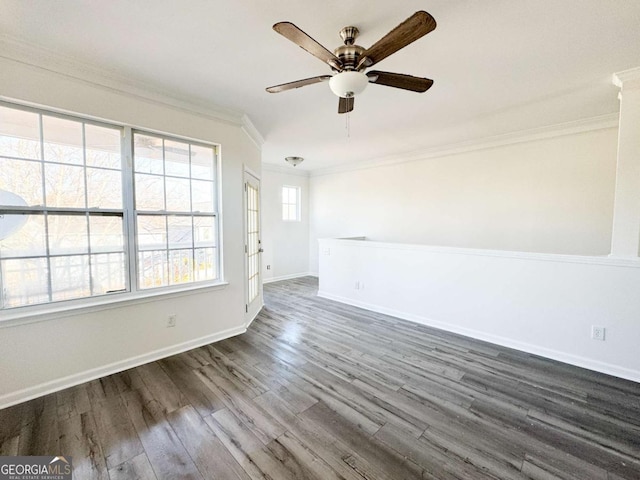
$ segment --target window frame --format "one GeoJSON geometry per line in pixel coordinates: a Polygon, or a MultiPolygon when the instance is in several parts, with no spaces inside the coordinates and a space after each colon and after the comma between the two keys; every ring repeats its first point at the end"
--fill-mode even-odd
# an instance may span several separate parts
{"type": "MultiPolygon", "coordinates": [[[[193,293],[205,289],[219,289],[227,285],[224,273],[223,250],[222,150],[221,144],[213,142],[112,121],[107,121],[80,114],[60,111],[49,107],[33,106],[0,100],[0,106],[51,117],[119,130],[121,134],[120,143],[121,163],[120,167],[122,186],[122,210],[110,208],[96,209],[88,206],[84,208],[35,206],[21,207],[0,206],[0,210],[24,213],[49,211],[62,213],[75,211],[86,216],[93,212],[122,216],[125,290],[89,296],[5,308],[0,306],[0,326],[26,323],[54,317],[63,317],[67,313],[75,314],[118,307],[123,304],[146,302],[156,297],[183,295],[193,293]],[[140,288],[138,273],[138,252],[136,232],[136,211],[134,192],[135,184],[133,132],[214,148],[214,194],[215,210],[208,215],[215,217],[215,243],[216,279],[206,280],[195,280],[191,282],[150,288],[140,288]]],[[[40,120],[40,142],[43,137],[41,115],[40,120]]],[[[45,163],[45,158],[39,158],[38,162],[45,163]]],[[[83,136],[83,150],[87,148],[83,136]]],[[[52,257],[47,249],[46,258],[52,257]]],[[[85,176],[86,183],[86,162],[84,162],[85,176]]],[[[90,248],[87,255],[91,255],[90,248]]]]}
{"type": "Polygon", "coordinates": [[[281,207],[288,206],[296,206],[296,214],[294,219],[283,218],[285,217],[282,214],[282,222],[302,222],[301,199],[301,187],[293,185],[282,185],[281,192],[281,207]],[[296,194],[296,200],[295,204],[287,202],[285,202],[284,193],[284,189],[291,189],[295,190],[296,194]]]}
{"type": "MultiPolygon", "coordinates": [[[[151,131],[137,128],[132,128],[130,132],[131,136],[131,151],[132,165],[130,171],[132,178],[131,184],[132,206],[132,226],[133,240],[137,243],[138,238],[137,223],[138,216],[167,217],[189,217],[193,219],[200,217],[205,218],[214,216],[216,233],[215,244],[215,259],[217,270],[215,279],[196,281],[194,273],[194,280],[183,284],[174,285],[170,284],[158,287],[142,288],[140,284],[139,259],[139,252],[154,251],[157,250],[140,250],[135,247],[135,257],[131,263],[133,268],[132,279],[137,291],[152,291],[184,285],[215,283],[222,278],[220,263],[221,259],[220,253],[220,194],[221,186],[219,180],[220,176],[219,161],[219,145],[151,131]],[[211,182],[215,191],[213,210],[204,212],[195,210],[183,211],[159,210],[137,209],[135,202],[135,176],[137,172],[135,168],[135,153],[134,138],[136,134],[152,136],[165,141],[175,141],[188,143],[190,148],[194,145],[213,149],[215,168],[214,178],[211,182]]],[[[164,198],[165,208],[167,199],[166,178],[182,178],[195,179],[191,175],[187,177],[180,177],[173,175],[167,175],[166,170],[161,174],[152,174],[156,176],[160,176],[165,180],[164,189],[164,198]]],[[[198,248],[195,244],[195,234],[190,249],[194,254],[198,248]]],[[[170,248],[167,237],[167,246],[165,250],[169,259],[169,252],[179,250],[170,248]]],[[[193,186],[190,184],[190,198],[193,199],[193,186]]],[[[166,167],[166,159],[163,147],[163,163],[166,167]]]]}

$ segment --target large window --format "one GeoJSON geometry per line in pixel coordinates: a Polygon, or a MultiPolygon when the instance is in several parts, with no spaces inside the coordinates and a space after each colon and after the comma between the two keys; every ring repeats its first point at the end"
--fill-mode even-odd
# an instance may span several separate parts
{"type": "Polygon", "coordinates": [[[141,289],[215,279],[217,275],[216,188],[215,147],[170,139],[140,132],[134,132],[134,176],[139,285],[141,289]]]}
{"type": "Polygon", "coordinates": [[[168,286],[218,279],[217,151],[215,146],[150,134],[112,125],[0,103],[0,308],[4,309],[168,286]],[[123,158],[133,158],[133,162],[123,162],[123,158]]]}

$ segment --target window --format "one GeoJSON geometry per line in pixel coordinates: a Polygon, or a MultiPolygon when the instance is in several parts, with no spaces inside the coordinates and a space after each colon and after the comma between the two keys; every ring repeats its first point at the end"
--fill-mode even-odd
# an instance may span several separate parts
{"type": "Polygon", "coordinates": [[[140,289],[215,279],[217,275],[216,188],[215,147],[181,141],[134,131],[134,179],[136,226],[136,239],[138,247],[137,269],[140,289]]]}
{"type": "Polygon", "coordinates": [[[0,103],[0,309],[112,294],[218,279],[217,150],[215,146],[135,131],[129,128],[0,103]],[[121,160],[127,157],[134,158],[131,166],[121,160]]]}
{"type": "Polygon", "coordinates": [[[282,209],[283,215],[282,217],[284,221],[301,221],[300,208],[300,188],[291,186],[282,186],[282,209]]]}

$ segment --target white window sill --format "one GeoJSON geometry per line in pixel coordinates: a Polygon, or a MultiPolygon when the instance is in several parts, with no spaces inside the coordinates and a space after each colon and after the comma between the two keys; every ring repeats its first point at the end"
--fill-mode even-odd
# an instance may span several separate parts
{"type": "Polygon", "coordinates": [[[70,304],[66,302],[34,306],[19,307],[14,310],[0,311],[0,328],[6,328],[90,313],[133,305],[148,303],[161,299],[167,299],[209,292],[224,289],[229,282],[221,281],[213,284],[204,284],[184,286],[167,290],[167,289],[116,294],[81,300],[81,303],[70,304]]]}

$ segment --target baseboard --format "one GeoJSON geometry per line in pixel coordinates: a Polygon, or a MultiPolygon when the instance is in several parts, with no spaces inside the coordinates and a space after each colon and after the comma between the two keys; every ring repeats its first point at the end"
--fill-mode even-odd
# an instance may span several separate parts
{"type": "Polygon", "coordinates": [[[245,328],[245,332],[257,317],[260,313],[264,307],[264,303],[263,303],[252,318],[246,323],[245,328]]]}
{"type": "Polygon", "coordinates": [[[300,273],[281,276],[269,278],[270,279],[264,279],[262,284],[266,284],[280,281],[287,280],[304,277],[309,276],[313,276],[317,277],[318,275],[313,273],[307,272],[303,272],[305,273],[300,273]]]}
{"type": "Polygon", "coordinates": [[[244,333],[247,329],[242,326],[229,329],[175,345],[152,351],[148,353],[68,376],[0,396],[0,410],[13,405],[90,381],[173,355],[244,333]]]}
{"type": "Polygon", "coordinates": [[[316,296],[327,299],[405,320],[468,337],[547,358],[583,368],[640,383],[640,372],[615,365],[579,356],[500,336],[486,333],[481,331],[457,326],[423,317],[369,303],[359,301],[325,292],[319,291],[316,296]]]}

